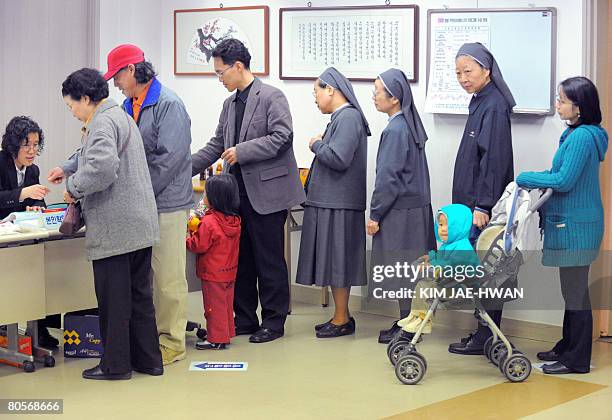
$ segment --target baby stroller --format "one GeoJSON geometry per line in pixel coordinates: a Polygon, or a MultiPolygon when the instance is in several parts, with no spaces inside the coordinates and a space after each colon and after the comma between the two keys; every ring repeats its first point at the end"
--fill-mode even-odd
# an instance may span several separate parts
{"type": "MultiPolygon", "coordinates": [[[[488,225],[481,234],[476,245],[476,250],[481,261],[485,277],[477,279],[479,284],[464,284],[468,287],[499,288],[516,287],[519,268],[523,263],[522,250],[534,249],[527,238],[537,222],[536,212],[548,199],[552,194],[552,190],[548,189],[533,203],[529,192],[517,187],[515,183],[510,183],[492,211],[492,217],[488,225]]],[[[528,378],[531,372],[531,361],[510,342],[489,316],[479,298],[474,295],[472,302],[476,309],[479,322],[489,327],[493,335],[484,344],[484,354],[490,362],[497,366],[503,375],[511,382],[521,382],[528,378]]],[[[424,356],[416,350],[416,345],[420,340],[423,329],[438,307],[444,300],[437,296],[429,305],[425,317],[410,342],[401,338],[401,329],[388,345],[387,354],[395,369],[396,376],[404,384],[413,385],[421,381],[427,371],[427,362],[424,356]]],[[[456,287],[458,283],[451,279],[440,279],[437,287],[456,287]]]]}

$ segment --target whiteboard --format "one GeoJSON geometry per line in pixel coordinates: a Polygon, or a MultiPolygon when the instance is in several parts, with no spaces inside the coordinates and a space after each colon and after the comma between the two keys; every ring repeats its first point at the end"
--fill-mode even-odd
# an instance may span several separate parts
{"type": "Polygon", "coordinates": [[[468,105],[472,95],[466,93],[457,82],[455,71],[455,57],[460,45],[470,42],[480,42],[492,52],[516,101],[513,111],[519,113],[550,115],[554,113],[556,46],[556,8],[530,8],[528,9],[458,9],[428,10],[427,81],[427,94],[425,111],[431,113],[468,114],[468,105]]]}

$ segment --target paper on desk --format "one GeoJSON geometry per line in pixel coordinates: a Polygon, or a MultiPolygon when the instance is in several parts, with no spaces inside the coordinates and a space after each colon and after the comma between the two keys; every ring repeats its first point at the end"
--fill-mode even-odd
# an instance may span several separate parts
{"type": "Polygon", "coordinates": [[[32,225],[18,224],[8,221],[2,221],[0,224],[0,236],[4,236],[23,233],[28,233],[37,232],[41,231],[41,229],[32,225]]]}

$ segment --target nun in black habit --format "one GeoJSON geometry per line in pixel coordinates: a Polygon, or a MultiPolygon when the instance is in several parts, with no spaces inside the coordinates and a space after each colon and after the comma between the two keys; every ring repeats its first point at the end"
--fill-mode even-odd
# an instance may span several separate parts
{"type": "Polygon", "coordinates": [[[307,195],[304,214],[296,279],[297,283],[306,285],[331,286],[335,307],[334,317],[327,322],[314,327],[318,338],[327,338],[353,334],[355,330],[355,320],[349,315],[348,304],[351,286],[361,286],[367,284],[365,224],[367,157],[367,137],[370,133],[368,124],[347,78],[333,67],[324,71],[314,83],[314,95],[317,106],[323,114],[331,114],[331,120],[324,133],[311,139],[308,146],[315,155],[306,185],[307,195]]]}
{"type": "MultiPolygon", "coordinates": [[[[478,237],[489,221],[491,210],[504,191],[505,187],[514,179],[510,115],[515,104],[514,99],[491,52],[480,43],[467,43],[460,48],[456,57],[456,72],[458,81],[465,91],[473,95],[469,105],[469,114],[456,158],[454,170],[452,195],[453,203],[465,204],[473,210],[473,227],[469,238],[474,246],[478,237]]],[[[483,354],[483,344],[492,334],[488,327],[479,324],[478,330],[459,342],[450,344],[449,351],[458,354],[483,354]]],[[[483,302],[488,313],[499,327],[502,314],[502,302],[483,302]]]]}
{"type": "MultiPolygon", "coordinates": [[[[431,202],[429,170],[425,150],[427,136],[416,108],[413,102],[412,92],[405,74],[400,69],[389,69],[378,76],[375,82],[374,103],[377,110],[389,116],[387,127],[382,132],[377,154],[375,187],[372,196],[370,210],[370,218],[367,224],[367,233],[372,236],[372,265],[395,266],[396,262],[412,262],[429,251],[436,249],[431,202]]],[[[396,321],[389,330],[380,331],[379,343],[388,343],[396,332],[400,329],[396,321]]],[[[410,299],[400,300],[400,318],[406,318],[410,311],[410,299]]],[[[387,279],[390,288],[410,287],[410,281],[394,281],[393,284],[387,279]]]]}

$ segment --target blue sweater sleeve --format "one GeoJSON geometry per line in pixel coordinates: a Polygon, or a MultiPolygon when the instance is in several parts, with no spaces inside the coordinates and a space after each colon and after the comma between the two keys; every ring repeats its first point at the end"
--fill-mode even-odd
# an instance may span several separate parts
{"type": "Polygon", "coordinates": [[[541,172],[523,172],[517,177],[516,181],[519,186],[527,188],[551,188],[555,191],[562,192],[568,192],[572,189],[581,175],[594,145],[588,135],[580,130],[572,133],[558,151],[562,155],[556,158],[562,159],[562,163],[558,170],[545,171],[541,172]]]}

